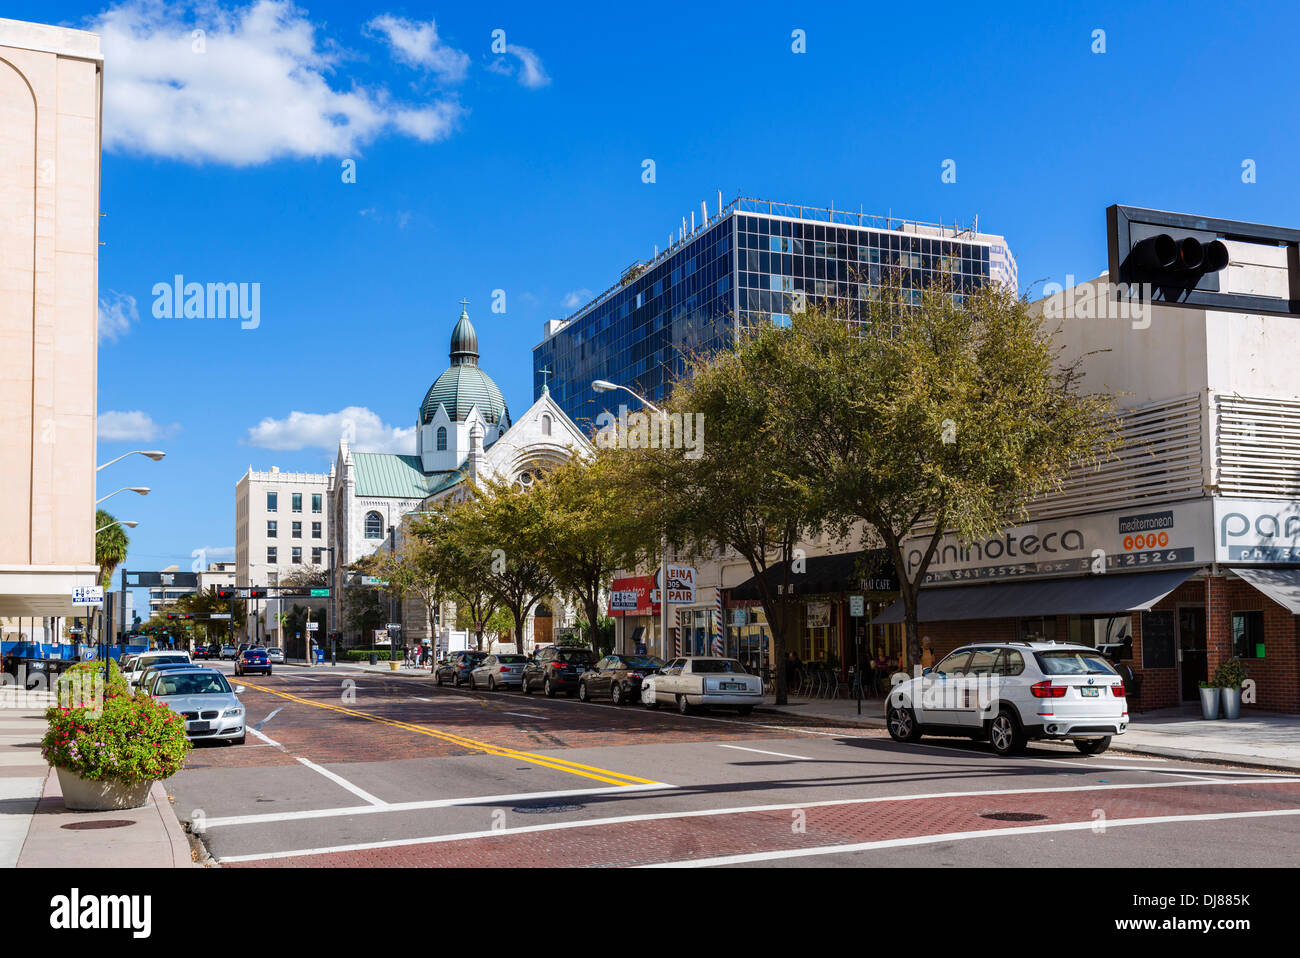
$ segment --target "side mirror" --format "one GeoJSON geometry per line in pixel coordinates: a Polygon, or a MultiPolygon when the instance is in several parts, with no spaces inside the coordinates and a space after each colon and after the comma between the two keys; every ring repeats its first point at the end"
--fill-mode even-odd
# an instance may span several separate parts
{"type": "Polygon", "coordinates": [[[243,694],[245,691],[245,687],[241,685],[235,687],[234,692],[237,694],[243,694]]]}
{"type": "Polygon", "coordinates": [[[922,672],[922,676],[926,676],[931,674],[934,670],[931,668],[924,668],[922,672]]]}

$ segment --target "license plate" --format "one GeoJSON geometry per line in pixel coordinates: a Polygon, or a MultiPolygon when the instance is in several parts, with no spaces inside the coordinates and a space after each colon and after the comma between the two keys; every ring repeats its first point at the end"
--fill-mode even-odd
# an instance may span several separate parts
{"type": "Polygon", "coordinates": [[[1100,690],[1094,687],[1085,687],[1080,689],[1081,695],[1085,697],[1098,697],[1100,690]]]}
{"type": "Polygon", "coordinates": [[[741,683],[724,683],[719,686],[724,690],[744,690],[746,686],[741,683]]]}
{"type": "Polygon", "coordinates": [[[580,666],[576,668],[576,672],[579,673],[583,673],[587,670],[583,667],[580,666]]]}
{"type": "Polygon", "coordinates": [[[210,731],[212,726],[210,722],[203,721],[199,722],[189,722],[189,730],[195,732],[203,732],[210,731]]]}

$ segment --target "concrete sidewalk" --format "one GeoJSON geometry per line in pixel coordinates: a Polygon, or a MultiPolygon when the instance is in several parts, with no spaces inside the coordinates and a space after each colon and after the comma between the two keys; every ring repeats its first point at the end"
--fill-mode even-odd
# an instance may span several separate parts
{"type": "Polygon", "coordinates": [[[43,710],[53,703],[50,692],[24,692],[8,687],[0,692],[0,868],[25,867],[194,867],[190,846],[160,782],[153,785],[147,805],[137,809],[105,812],[73,812],[64,808],[57,773],[44,762],[39,745],[47,727],[43,710]],[[127,823],[104,827],[106,822],[127,823]]]}
{"type": "MultiPolygon", "coordinates": [[[[1124,735],[1113,738],[1112,749],[1165,757],[1300,771],[1300,716],[1244,710],[1239,720],[1201,720],[1198,705],[1136,714],[1124,735]]],[[[883,729],[885,701],[877,698],[863,700],[862,715],[858,716],[856,699],[791,699],[786,706],[777,707],[769,694],[761,710],[833,721],[849,726],[883,729]]]]}

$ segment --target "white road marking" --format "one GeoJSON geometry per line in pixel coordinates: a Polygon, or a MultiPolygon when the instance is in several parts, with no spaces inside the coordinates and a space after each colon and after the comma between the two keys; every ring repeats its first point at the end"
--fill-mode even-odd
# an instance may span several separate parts
{"type": "Polygon", "coordinates": [[[326,777],[374,806],[388,808],[388,803],[369,793],[338,775],[304,758],[295,756],[296,761],[326,777]]]}
{"type": "Polygon", "coordinates": [[[531,719],[539,719],[550,720],[550,717],[546,715],[515,712],[503,712],[500,714],[530,718],[531,719]]]}
{"type": "Polygon", "coordinates": [[[259,824],[308,819],[381,813],[393,813],[480,804],[497,804],[554,798],[567,798],[606,794],[653,790],[672,789],[678,787],[665,782],[640,785],[605,787],[593,789],[569,790],[467,797],[386,804],[385,806],[360,806],[226,817],[209,819],[206,823],[207,828],[235,825],[259,824]]]}
{"type": "MultiPolygon", "coordinates": [[[[949,833],[835,846],[824,846],[807,849],[796,849],[643,865],[642,868],[678,868],[724,866],[756,862],[838,854],[986,838],[1033,835],[1048,832],[1076,831],[1095,828],[1097,823],[1091,819],[1086,821],[949,833]]],[[[1300,815],[1300,809],[1286,809],[1225,813],[1159,816],[1124,819],[1107,819],[1106,828],[1126,826],[1217,821],[1253,818],[1300,815]]]]}
{"type": "Polygon", "coordinates": [[[267,723],[287,706],[281,706],[275,709],[253,727],[250,727],[250,730],[257,731],[267,723]]]}
{"type": "Polygon", "coordinates": [[[730,745],[721,745],[720,743],[719,747],[756,753],[799,760],[814,761],[814,759],[807,757],[757,749],[730,745]]]}
{"type": "Polygon", "coordinates": [[[280,748],[284,748],[281,744],[267,736],[259,730],[250,726],[246,729],[249,733],[263,740],[267,744],[280,748]]]}
{"type": "MultiPolygon", "coordinates": [[[[1180,781],[1140,784],[1112,784],[1071,787],[948,792],[766,805],[757,805],[599,818],[414,838],[246,855],[220,859],[224,861],[250,861],[425,844],[433,844],[497,836],[604,826],[617,824],[852,805],[866,805],[885,802],[966,797],[1125,790],[1139,788],[1174,788],[1202,786],[1199,782],[1180,781]]],[[[411,810],[457,805],[499,803],[537,798],[564,797],[607,793],[651,790],[658,787],[673,788],[677,786],[649,785],[570,792],[535,793],[531,795],[490,796],[442,801],[395,804],[383,809],[365,807],[292,813],[272,813],[251,816],[211,819],[205,825],[209,828],[233,824],[249,824],[339,815],[411,810]]],[[[1215,785],[1261,784],[1254,779],[1241,781],[1214,781],[1215,785]]],[[[1293,779],[1282,778],[1268,781],[1292,783],[1293,779]]]]}

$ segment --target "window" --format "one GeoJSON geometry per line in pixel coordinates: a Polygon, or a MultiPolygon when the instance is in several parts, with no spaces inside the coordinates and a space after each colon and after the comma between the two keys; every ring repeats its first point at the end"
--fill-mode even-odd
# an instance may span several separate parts
{"type": "Polygon", "coordinates": [[[968,674],[979,675],[986,675],[995,673],[1000,650],[992,649],[976,649],[967,669],[968,674]]]}
{"type": "Polygon", "coordinates": [[[292,547],[291,560],[293,564],[301,564],[302,560],[302,551],[301,547],[292,547]]]}
{"type": "Polygon", "coordinates": [[[267,538],[273,538],[277,537],[278,533],[277,534],[278,524],[276,520],[268,520],[267,525],[267,538]]]}
{"type": "Polygon", "coordinates": [[[322,524],[319,522],[312,522],[311,527],[311,534],[313,539],[317,539],[321,538],[322,530],[322,524]]]}
{"type": "Polygon", "coordinates": [[[371,512],[367,514],[365,521],[365,538],[370,539],[379,539],[383,537],[383,520],[381,516],[378,512],[371,512]]]}
{"type": "Polygon", "coordinates": [[[291,497],[291,507],[293,512],[298,513],[302,511],[302,493],[293,493],[291,497]]]}
{"type": "Polygon", "coordinates": [[[543,435],[548,436],[552,435],[552,421],[550,415],[543,415],[542,420],[542,429],[543,435]]]}
{"type": "Polygon", "coordinates": [[[267,564],[277,564],[278,560],[277,551],[277,547],[267,547],[267,564]]]}
{"type": "Polygon", "coordinates": [[[994,674],[1005,675],[1021,675],[1024,670],[1024,659],[1019,651],[1003,649],[1000,654],[998,661],[994,669],[994,674]]]}
{"type": "Polygon", "coordinates": [[[273,492],[269,492],[266,494],[267,500],[266,508],[268,512],[277,512],[278,493],[273,492]]]}
{"type": "Polygon", "coordinates": [[[302,523],[299,521],[292,522],[291,535],[294,538],[302,538],[302,523]]]}
{"type": "Polygon", "coordinates": [[[951,676],[964,674],[966,666],[972,653],[968,648],[953,653],[946,657],[933,671],[940,674],[951,676]]]}
{"type": "Polygon", "coordinates": [[[323,551],[322,547],[312,547],[312,565],[320,565],[322,561],[323,551]]]}
{"type": "Polygon", "coordinates": [[[437,451],[447,451],[447,432],[446,427],[440,426],[437,431],[436,436],[436,447],[437,451]]]}
{"type": "Polygon", "coordinates": [[[1234,655],[1240,658],[1260,659],[1265,657],[1264,622],[1262,611],[1232,612],[1232,634],[1234,655]]]}
{"type": "Polygon", "coordinates": [[[1056,637],[1056,618],[1052,616],[1038,616],[1018,620],[1017,625],[1018,639],[1022,641],[1039,642],[1047,642],[1054,641],[1056,637]]]}
{"type": "Polygon", "coordinates": [[[313,494],[311,502],[311,511],[316,514],[320,514],[322,511],[322,494],[313,494]]]}

